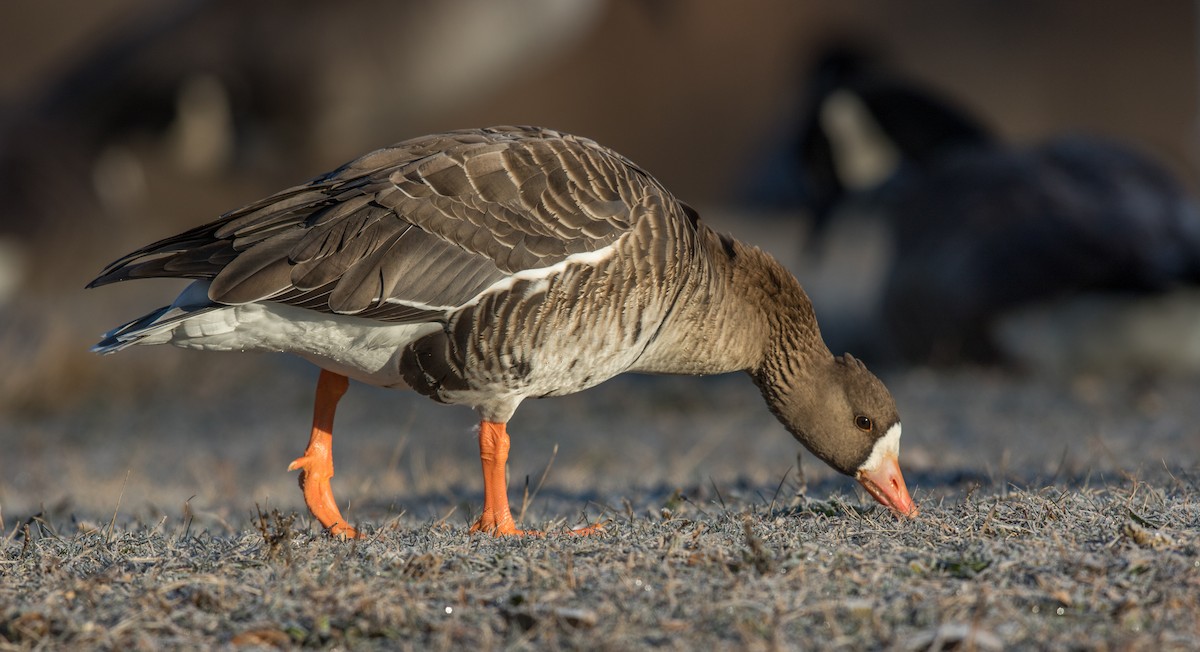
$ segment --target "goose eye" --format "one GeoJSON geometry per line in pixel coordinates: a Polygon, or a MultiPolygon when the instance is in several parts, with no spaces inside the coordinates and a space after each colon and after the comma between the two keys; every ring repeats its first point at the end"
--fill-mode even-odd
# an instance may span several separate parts
{"type": "Polygon", "coordinates": [[[855,417],[855,424],[861,431],[870,432],[873,428],[873,423],[871,419],[865,416],[860,415],[855,417]]]}

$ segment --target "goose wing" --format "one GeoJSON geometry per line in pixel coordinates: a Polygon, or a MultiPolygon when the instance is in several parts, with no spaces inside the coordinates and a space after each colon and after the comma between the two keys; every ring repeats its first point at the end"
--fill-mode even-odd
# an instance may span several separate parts
{"type": "Polygon", "coordinates": [[[680,206],[659,183],[624,157],[589,140],[534,127],[498,127],[425,136],[372,152],[327,174],[230,213],[216,221],[140,249],[110,264],[89,287],[135,278],[168,277],[211,279],[209,299],[225,305],[271,300],[321,311],[399,322],[430,320],[472,299],[489,286],[517,272],[553,265],[573,254],[595,251],[613,243],[643,215],[644,198],[657,193],[668,206],[680,206]]]}

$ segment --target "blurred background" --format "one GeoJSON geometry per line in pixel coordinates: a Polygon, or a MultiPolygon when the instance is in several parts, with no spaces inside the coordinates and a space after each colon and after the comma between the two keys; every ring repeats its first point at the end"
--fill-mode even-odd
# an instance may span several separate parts
{"type": "MultiPolygon", "coordinates": [[[[105,330],[168,302],[182,283],[147,281],[82,291],[103,265],[126,252],[328,170],[377,146],[435,131],[500,124],[538,124],[591,137],[637,161],[717,227],[766,248],[796,271],[812,296],[834,351],[850,349],[894,374],[984,366],[1020,383],[1091,374],[1191,378],[1200,355],[1200,327],[1188,248],[1198,227],[1191,197],[1200,185],[1198,4],[1181,0],[1150,3],[986,0],[880,1],[488,0],[399,1],[231,0],[18,0],[6,4],[0,31],[0,362],[0,426],[10,471],[9,503],[29,504],[51,485],[47,457],[56,445],[71,446],[143,427],[206,436],[205,420],[227,419],[233,447],[254,419],[302,447],[313,370],[273,356],[207,355],[151,348],[100,359],[86,350],[105,330]],[[944,136],[950,123],[988,134],[984,162],[1017,151],[1014,167],[1042,165],[1037,145],[1068,133],[1099,137],[1127,146],[1143,171],[1093,178],[1090,167],[1076,175],[1101,188],[1151,179],[1103,206],[1130,206],[1136,228],[1023,233],[1009,262],[1030,260],[1025,243],[1059,253],[1115,233],[1121,247],[1147,256],[1084,255],[1080,265],[1116,260],[1118,281],[1153,266],[1153,282],[1113,283],[1121,304],[1115,313],[1103,281],[1078,282],[1038,296],[1037,307],[1082,294],[1089,302],[1057,317],[1021,311],[1014,331],[989,312],[963,327],[986,330],[984,353],[940,335],[910,351],[887,324],[912,324],[960,302],[940,295],[890,303],[889,279],[907,274],[927,288],[943,277],[964,281],[952,291],[987,297],[965,272],[904,268],[894,197],[913,199],[912,184],[892,186],[911,151],[886,141],[907,127],[889,131],[890,99],[869,93],[895,84],[923,98],[906,115],[926,133],[944,136]],[[1122,343],[1080,334],[1089,323],[1115,325],[1122,343]],[[277,428],[266,404],[281,404],[296,415],[277,428]],[[1168,314],[1168,331],[1147,330],[1142,316],[1168,314]],[[840,73],[839,90],[821,64],[852,60],[840,73]],[[1165,271],[1154,267],[1164,246],[1181,262],[1165,271]],[[1149,297],[1167,306],[1129,309],[1124,301],[1149,297]],[[962,117],[927,125],[947,105],[962,117]],[[833,174],[840,193],[821,193],[823,177],[833,174]],[[1081,341],[1087,351],[1058,354],[1081,341]]],[[[436,420],[449,412],[404,397],[369,395],[367,411],[387,410],[385,420],[405,420],[409,407],[436,420]]],[[[954,230],[953,252],[984,246],[997,231],[959,233],[953,216],[921,245],[954,230]]],[[[751,388],[727,400],[765,414],[751,388]]],[[[1002,201],[964,182],[962,194],[990,206],[1002,201]]],[[[905,390],[911,397],[935,395],[922,375],[905,390]]],[[[621,404],[630,385],[618,385],[598,400],[621,404]]],[[[1039,288],[1066,273],[1055,270],[1022,282],[1039,288]]],[[[689,385],[667,385],[666,394],[686,403],[689,385]]],[[[99,463],[93,451],[71,463],[76,471],[99,463]]],[[[381,454],[394,460],[407,454],[392,439],[381,454]]],[[[529,420],[552,423],[553,407],[529,420]]],[[[936,204],[920,213],[957,212],[936,204]]],[[[115,468],[145,466],[123,457],[115,468]]],[[[928,171],[921,149],[915,169],[928,171]]],[[[938,328],[922,324],[914,338],[938,328]]]]}

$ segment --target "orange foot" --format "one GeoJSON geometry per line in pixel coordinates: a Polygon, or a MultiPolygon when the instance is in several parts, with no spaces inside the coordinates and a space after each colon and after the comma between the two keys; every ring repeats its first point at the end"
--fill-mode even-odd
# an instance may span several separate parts
{"type": "MultiPolygon", "coordinates": [[[[539,530],[521,530],[516,528],[507,497],[507,490],[505,470],[510,446],[510,440],[504,423],[485,421],[481,422],[479,438],[481,460],[484,478],[484,508],[479,518],[470,529],[471,533],[483,532],[495,536],[520,536],[543,537],[547,534],[539,530]]],[[[593,525],[568,531],[564,534],[583,536],[595,534],[602,530],[606,523],[598,523],[593,525]]]]}
{"type": "Polygon", "coordinates": [[[300,470],[299,483],[309,510],[331,535],[349,538],[362,538],[361,534],[346,524],[333,496],[330,480],[334,474],[332,451],[332,426],[337,403],[347,390],[348,378],[322,369],[319,377],[315,402],[313,428],[305,454],[291,462],[287,470],[300,470]]]}

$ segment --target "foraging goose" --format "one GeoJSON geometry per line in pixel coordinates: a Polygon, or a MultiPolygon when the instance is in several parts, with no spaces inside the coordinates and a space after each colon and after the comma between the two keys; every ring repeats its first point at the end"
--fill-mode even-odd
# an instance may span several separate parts
{"type": "Polygon", "coordinates": [[[833,357],[822,341],[810,302],[796,279],[764,252],[713,232],[648,174],[620,155],[587,139],[534,127],[500,127],[424,136],[377,150],[324,175],[223,216],[217,221],[144,247],[112,263],[88,287],[144,277],[196,278],[172,304],[110,331],[93,349],[106,354],[137,344],[169,344],[198,350],[285,350],[320,366],[310,445],[288,469],[298,469],[307,507],[330,533],[355,537],[332,497],[332,425],[336,406],[350,378],[378,386],[411,389],[440,402],[471,406],[480,416],[479,446],[484,478],[484,509],[471,530],[502,534],[537,534],[516,529],[506,497],[507,422],[524,398],[572,394],[623,372],[702,374],[748,371],[770,409],[802,444],[838,471],[856,477],[875,499],[905,516],[916,513],[897,462],[901,425],[893,399],[882,383],[851,355],[833,357]]]}
{"type": "Polygon", "coordinates": [[[805,168],[818,233],[840,207],[876,212],[892,231],[895,257],[883,289],[881,314],[902,358],[917,363],[998,362],[1019,356],[1019,339],[1007,336],[1010,317],[1032,306],[1041,306],[1086,293],[1147,295],[1200,281],[1200,208],[1163,167],[1131,148],[1095,136],[1059,136],[1029,148],[1012,148],[999,140],[968,112],[863,53],[837,48],[822,58],[813,75],[808,119],[797,153],[805,168]],[[879,158],[880,149],[897,164],[893,175],[852,193],[843,179],[855,159],[879,158]],[[870,141],[854,134],[873,133],[881,137],[870,141]],[[876,147],[844,147],[853,141],[876,147]]]}

